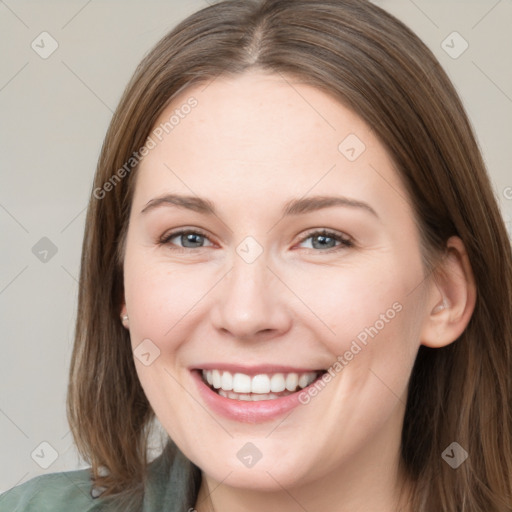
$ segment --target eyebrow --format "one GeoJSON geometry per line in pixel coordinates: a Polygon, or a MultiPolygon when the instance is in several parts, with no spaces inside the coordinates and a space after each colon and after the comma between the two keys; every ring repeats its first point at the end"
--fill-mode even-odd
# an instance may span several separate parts
{"type": "MultiPolygon", "coordinates": [[[[304,214],[323,209],[338,206],[360,209],[369,213],[378,218],[379,217],[375,210],[367,203],[354,199],[338,196],[314,196],[306,198],[292,199],[285,203],[281,215],[286,216],[304,214]]],[[[147,202],[141,213],[146,213],[161,206],[174,206],[180,208],[192,210],[201,214],[217,216],[216,208],[212,202],[206,199],[195,196],[188,196],[173,194],[166,194],[161,196],[154,198],[147,202]]]]}

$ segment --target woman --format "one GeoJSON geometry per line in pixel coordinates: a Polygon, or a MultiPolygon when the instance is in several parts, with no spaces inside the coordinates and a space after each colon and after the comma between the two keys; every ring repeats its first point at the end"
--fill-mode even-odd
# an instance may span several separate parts
{"type": "Polygon", "coordinates": [[[68,416],[76,444],[92,469],[42,476],[12,490],[0,498],[0,510],[169,510],[173,511],[334,510],[499,512],[512,510],[512,417],[511,413],[512,269],[510,246],[472,130],[456,92],[431,52],[400,21],[364,0],[234,0],[217,3],[187,18],[159,43],[140,64],[113,117],[98,164],[84,237],[77,324],[68,395],[68,416]],[[155,416],[170,439],[161,455],[149,463],[146,444],[155,416]]]}

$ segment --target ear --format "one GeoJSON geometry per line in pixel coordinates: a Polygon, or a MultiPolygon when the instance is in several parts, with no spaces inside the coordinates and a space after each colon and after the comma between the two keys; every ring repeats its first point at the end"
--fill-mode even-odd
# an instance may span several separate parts
{"type": "Polygon", "coordinates": [[[447,345],[458,339],[467,326],[473,313],[476,301],[476,289],[473,272],[463,242],[459,237],[453,236],[447,242],[445,255],[433,272],[430,280],[426,306],[426,314],[421,333],[421,344],[433,348],[439,348],[447,345]]]}
{"type": "Polygon", "coordinates": [[[123,325],[127,330],[129,326],[129,322],[126,305],[123,301],[120,313],[120,318],[123,325]]]}

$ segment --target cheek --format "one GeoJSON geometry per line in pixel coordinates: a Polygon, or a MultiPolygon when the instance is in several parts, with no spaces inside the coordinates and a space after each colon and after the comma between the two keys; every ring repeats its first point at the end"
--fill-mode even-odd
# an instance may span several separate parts
{"type": "Polygon", "coordinates": [[[171,335],[173,330],[180,326],[182,319],[188,320],[188,316],[194,314],[193,310],[195,306],[199,304],[207,286],[204,273],[199,272],[191,266],[184,265],[172,270],[172,266],[167,263],[141,253],[132,257],[125,262],[125,297],[130,319],[130,330],[133,338],[145,337],[157,340],[169,340],[165,343],[171,342],[176,337],[171,335]]]}
{"type": "Polygon", "coordinates": [[[141,385],[159,420],[174,440],[179,442],[181,447],[188,447],[188,438],[187,431],[191,416],[207,421],[203,411],[188,393],[183,392],[183,382],[187,377],[180,360],[180,348],[190,337],[197,323],[197,316],[205,290],[205,276],[191,266],[181,265],[174,271],[169,263],[144,251],[129,254],[125,261],[125,297],[130,319],[130,334],[137,374],[141,385]],[[150,352],[150,360],[148,365],[136,354],[150,352]]]}
{"type": "MultiPolygon", "coordinates": [[[[316,325],[316,332],[320,334],[319,340],[332,356],[328,371],[332,378],[330,386],[335,391],[334,403],[351,404],[354,397],[359,397],[347,420],[357,432],[357,424],[365,421],[373,424],[377,428],[396,406],[397,399],[405,393],[411,370],[418,350],[421,324],[422,300],[420,289],[416,288],[423,278],[423,271],[420,258],[409,258],[407,263],[392,253],[387,257],[381,257],[377,264],[330,269],[320,267],[306,279],[298,273],[293,282],[298,295],[305,298],[309,309],[315,313],[315,317],[306,313],[302,319],[311,316],[310,326],[316,325]]],[[[332,425],[339,424],[338,413],[333,412],[332,425]]],[[[305,404],[316,397],[303,396],[305,404]]]]}
{"type": "Polygon", "coordinates": [[[414,324],[418,319],[412,304],[416,299],[415,294],[411,292],[421,281],[423,275],[420,259],[403,262],[393,254],[389,253],[362,264],[346,264],[335,266],[313,266],[285,269],[281,270],[281,275],[293,293],[285,296],[294,311],[300,314],[299,323],[306,323],[321,336],[319,340],[334,354],[339,355],[351,349],[354,339],[364,348],[372,339],[389,337],[389,343],[398,343],[402,340],[410,338],[408,324],[414,324]]]}
{"type": "MultiPolygon", "coordinates": [[[[354,404],[348,421],[356,433],[358,424],[367,423],[377,430],[397,404],[397,400],[404,400],[406,389],[419,345],[423,299],[420,288],[416,288],[421,281],[423,273],[420,260],[401,266],[398,261],[390,259],[387,266],[384,258],[378,267],[367,266],[364,273],[356,272],[347,272],[346,278],[338,284],[344,289],[337,300],[338,316],[332,316],[335,335],[324,338],[329,344],[329,351],[335,355],[329,373],[334,375],[335,402],[354,404]]],[[[337,418],[333,417],[332,424],[337,423],[337,418]]],[[[334,293],[329,296],[334,301],[334,293]]]]}

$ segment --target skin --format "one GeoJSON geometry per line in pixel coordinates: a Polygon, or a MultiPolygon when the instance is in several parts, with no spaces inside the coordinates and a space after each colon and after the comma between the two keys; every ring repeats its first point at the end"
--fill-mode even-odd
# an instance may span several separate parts
{"type": "MultiPolygon", "coordinates": [[[[447,256],[438,267],[447,271],[427,277],[420,251],[419,235],[407,194],[387,152],[360,117],[323,92],[283,76],[254,71],[233,77],[219,77],[207,86],[198,84],[176,96],[154,126],[164,121],[193,95],[199,103],[143,160],[138,171],[125,250],[125,300],[120,314],[127,314],[133,349],[148,338],[161,352],[148,367],[135,358],[139,379],[159,420],[178,446],[204,473],[196,508],[200,512],[216,509],[226,512],[278,510],[282,512],[331,510],[392,512],[398,510],[398,487],[411,488],[407,478],[397,470],[408,381],[419,345],[443,346],[454,341],[468,324],[475,302],[474,284],[464,247],[458,238],[449,239],[447,256]],[[284,365],[327,369],[350,348],[353,340],[397,302],[402,308],[314,399],[276,420],[249,424],[227,419],[209,410],[198,393],[188,368],[211,362],[284,365]],[[280,211],[288,200],[312,195],[342,196],[369,204],[376,215],[363,208],[337,206],[284,218],[280,211]],[[149,201],[165,193],[201,196],[216,204],[216,217],[172,206],[163,206],[141,213],[149,201]],[[365,144],[365,151],[352,163],[337,148],[349,134],[355,134],[365,144]],[[253,263],[247,263],[235,250],[248,235],[254,238],[264,251],[253,263]],[[198,237],[199,249],[179,235],[160,245],[159,238],[177,228],[201,229],[208,237],[198,237]],[[331,240],[324,249],[318,236],[301,241],[316,229],[327,229],[354,241],[350,248],[331,240]],[[263,456],[251,469],[243,466],[236,454],[247,442],[255,444],[263,456]],[[445,298],[447,307],[436,308],[445,298]]],[[[404,499],[401,510],[410,511],[404,499]]]]}

